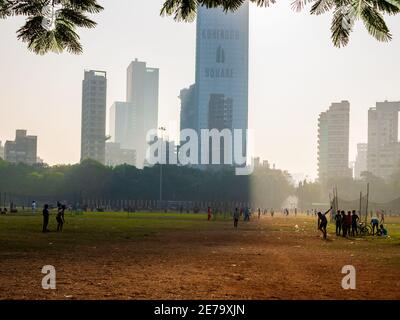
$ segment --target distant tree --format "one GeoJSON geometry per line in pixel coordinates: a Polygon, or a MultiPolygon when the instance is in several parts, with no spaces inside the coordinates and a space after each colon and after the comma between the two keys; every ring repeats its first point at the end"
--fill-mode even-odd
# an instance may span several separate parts
{"type": "MultiPolygon", "coordinates": [[[[87,17],[87,13],[99,13],[103,8],[94,0],[0,0],[0,19],[18,15],[27,16],[26,24],[17,31],[18,38],[28,43],[28,48],[37,54],[44,54],[50,51],[57,52],[67,51],[76,54],[82,53],[82,49],[76,29],[78,27],[94,28],[96,23],[87,17]],[[43,23],[44,19],[48,23],[43,23]]],[[[400,10],[400,0],[294,0],[292,6],[294,10],[301,11],[308,3],[312,3],[310,13],[316,15],[332,12],[333,16],[331,25],[332,41],[336,47],[346,46],[349,41],[349,37],[357,20],[361,20],[369,33],[379,41],[390,41],[392,36],[382,15],[397,15],[400,10]]],[[[176,21],[194,21],[198,5],[205,6],[209,8],[220,7],[227,11],[236,11],[246,0],[165,0],[161,10],[161,15],[172,15],[176,21]]],[[[249,0],[262,8],[276,2],[275,0],[249,0]]]]}

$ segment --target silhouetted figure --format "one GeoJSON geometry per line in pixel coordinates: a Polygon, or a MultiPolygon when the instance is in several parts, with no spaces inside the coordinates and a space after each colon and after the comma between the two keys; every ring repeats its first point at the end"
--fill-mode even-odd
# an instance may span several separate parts
{"type": "Polygon", "coordinates": [[[212,216],[212,212],[211,207],[208,207],[208,221],[210,221],[212,216]]]}
{"type": "Polygon", "coordinates": [[[49,218],[49,212],[48,208],[49,208],[48,204],[46,204],[44,205],[43,214],[43,228],[42,232],[49,232],[48,228],[49,218]]]}
{"type": "Polygon", "coordinates": [[[357,215],[355,210],[353,210],[352,215],[352,236],[358,235],[357,225],[359,220],[359,216],[357,215]]]}
{"type": "Polygon", "coordinates": [[[64,216],[65,211],[66,207],[67,206],[63,205],[59,204],[61,205],[59,206],[56,218],[57,222],[57,231],[62,231],[63,229],[63,225],[65,221],[64,216]]]}
{"type": "Polygon", "coordinates": [[[344,210],[342,210],[341,213],[341,218],[342,232],[342,236],[345,237],[347,236],[347,233],[348,229],[347,231],[346,219],[346,215],[344,210]]]}
{"type": "Polygon", "coordinates": [[[328,220],[327,222],[326,214],[328,214],[332,208],[331,208],[323,214],[320,212],[317,213],[318,217],[318,228],[323,234],[323,238],[326,239],[327,237],[327,231],[326,231],[328,220]]]}
{"type": "Polygon", "coordinates": [[[336,224],[336,236],[340,236],[342,228],[342,217],[340,211],[341,210],[337,210],[337,214],[336,212],[334,219],[336,224]]]}
{"type": "Polygon", "coordinates": [[[236,207],[233,215],[234,221],[234,228],[237,228],[238,227],[238,223],[240,215],[240,213],[237,207],[236,207]]]}

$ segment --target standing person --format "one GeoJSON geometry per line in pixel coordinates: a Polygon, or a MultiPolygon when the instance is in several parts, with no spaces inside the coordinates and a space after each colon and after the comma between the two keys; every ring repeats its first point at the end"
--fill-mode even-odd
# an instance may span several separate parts
{"type": "Polygon", "coordinates": [[[346,218],[347,236],[348,234],[350,237],[351,232],[352,220],[351,211],[348,211],[346,218]]]}
{"type": "Polygon", "coordinates": [[[43,214],[43,226],[42,233],[49,232],[48,228],[49,216],[49,212],[48,208],[49,208],[48,204],[46,204],[44,205],[43,214]]]}
{"type": "Polygon", "coordinates": [[[33,200],[31,206],[33,215],[36,211],[36,202],[37,201],[33,200]]]}
{"type": "Polygon", "coordinates": [[[260,219],[261,213],[261,208],[258,208],[258,221],[260,219]]]}
{"type": "Polygon", "coordinates": [[[384,210],[382,210],[381,215],[380,224],[383,225],[385,221],[385,215],[384,210]]]}
{"type": "Polygon", "coordinates": [[[233,215],[234,221],[234,228],[237,228],[238,227],[238,223],[240,215],[240,213],[237,207],[236,207],[233,215]]]}
{"type": "Polygon", "coordinates": [[[331,208],[323,214],[320,212],[317,213],[318,217],[318,228],[323,234],[323,238],[326,239],[327,239],[327,233],[326,229],[328,221],[327,222],[326,214],[328,214],[332,208],[331,208]]]}
{"type": "Polygon", "coordinates": [[[342,228],[342,218],[340,210],[337,210],[337,211],[334,217],[335,222],[336,226],[336,236],[340,236],[342,228]]]}
{"type": "Polygon", "coordinates": [[[274,215],[274,210],[275,209],[271,208],[271,217],[275,216],[274,215]]]}
{"type": "Polygon", "coordinates": [[[211,219],[212,214],[211,207],[208,207],[208,221],[212,220],[211,219]]]}
{"type": "Polygon", "coordinates": [[[295,215],[297,218],[297,208],[295,208],[295,215]]]}
{"type": "Polygon", "coordinates": [[[353,210],[352,213],[352,236],[358,235],[357,225],[359,220],[359,216],[357,215],[355,210],[353,210]]]}
{"type": "Polygon", "coordinates": [[[65,205],[60,205],[58,209],[58,210],[56,218],[58,224],[57,225],[57,231],[62,231],[64,222],[65,222],[64,215],[66,207],[65,205]]]}
{"type": "Polygon", "coordinates": [[[342,236],[345,237],[347,236],[348,229],[347,228],[346,219],[346,215],[344,210],[342,210],[341,213],[341,218],[342,232],[342,236]]]}

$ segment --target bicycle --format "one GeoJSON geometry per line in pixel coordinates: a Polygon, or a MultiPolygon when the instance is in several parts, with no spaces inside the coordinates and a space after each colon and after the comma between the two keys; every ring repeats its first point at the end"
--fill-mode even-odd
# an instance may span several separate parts
{"type": "Polygon", "coordinates": [[[367,236],[372,234],[372,229],[371,225],[367,225],[363,222],[359,222],[357,228],[358,234],[362,236],[367,236]]]}

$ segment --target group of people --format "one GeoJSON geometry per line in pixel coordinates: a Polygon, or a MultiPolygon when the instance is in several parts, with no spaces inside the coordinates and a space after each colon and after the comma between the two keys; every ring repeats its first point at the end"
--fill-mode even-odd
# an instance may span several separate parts
{"type": "MultiPolygon", "coordinates": [[[[360,218],[357,214],[356,210],[348,211],[347,213],[343,210],[337,210],[333,218],[335,222],[336,230],[336,236],[341,236],[346,237],[351,236],[356,237],[359,233],[359,224],[360,218]]],[[[382,236],[387,236],[387,231],[384,226],[384,216],[382,213],[380,222],[377,217],[372,217],[371,221],[372,231],[372,235],[376,234],[382,236]]],[[[333,208],[332,207],[324,213],[320,212],[317,213],[318,219],[318,228],[322,233],[325,240],[327,237],[327,230],[326,230],[328,222],[326,215],[329,213],[333,214],[332,213],[333,208]]]]}
{"type": "Polygon", "coordinates": [[[347,212],[347,216],[344,210],[340,211],[341,210],[337,210],[336,214],[334,215],[334,219],[336,227],[336,235],[338,236],[343,235],[341,236],[346,237],[349,235],[355,236],[358,235],[358,223],[360,219],[355,210],[347,212]]]}
{"type": "MultiPolygon", "coordinates": [[[[62,204],[59,202],[57,202],[57,213],[56,217],[57,225],[57,232],[62,232],[64,223],[65,223],[65,215],[66,205],[62,204]]],[[[42,212],[43,216],[43,225],[42,232],[44,233],[51,232],[48,228],[50,214],[49,205],[45,204],[42,212]]]]}

